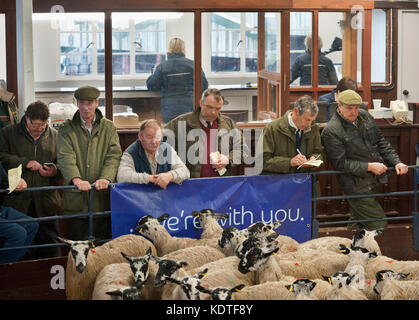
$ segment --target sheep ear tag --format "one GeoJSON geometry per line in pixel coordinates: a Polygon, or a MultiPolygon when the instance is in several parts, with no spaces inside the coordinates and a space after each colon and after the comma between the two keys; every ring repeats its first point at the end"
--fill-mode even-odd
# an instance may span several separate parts
{"type": "Polygon", "coordinates": [[[138,231],[138,233],[141,233],[142,232],[142,228],[141,227],[138,231]]]}
{"type": "Polygon", "coordinates": [[[233,290],[236,292],[241,292],[241,290],[236,288],[236,289],[233,290]]]}
{"type": "Polygon", "coordinates": [[[292,292],[293,290],[293,285],[290,285],[289,288],[289,292],[292,292]]]}

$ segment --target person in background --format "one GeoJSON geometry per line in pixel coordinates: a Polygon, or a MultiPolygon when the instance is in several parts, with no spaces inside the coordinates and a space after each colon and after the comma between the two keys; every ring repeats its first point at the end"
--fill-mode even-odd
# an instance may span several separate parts
{"type": "Polygon", "coordinates": [[[242,159],[247,156],[247,147],[245,143],[241,132],[236,123],[229,117],[221,114],[221,110],[224,103],[224,99],[220,90],[213,88],[209,88],[203,92],[200,102],[200,106],[193,111],[179,116],[172,120],[164,126],[164,133],[168,132],[174,135],[175,143],[177,153],[180,155],[179,146],[185,146],[186,156],[185,163],[189,170],[191,178],[208,177],[218,177],[221,175],[232,175],[231,169],[241,163],[242,159]],[[216,161],[211,159],[211,154],[219,152],[216,161]],[[225,168],[226,172],[222,173],[225,168]]]}
{"type": "MultiPolygon", "coordinates": [[[[39,227],[37,222],[30,222],[26,222],[0,223],[0,248],[8,248],[26,246],[31,245],[37,233],[39,227]]],[[[27,219],[30,217],[12,208],[3,205],[3,201],[5,193],[0,193],[0,221],[27,219]]],[[[0,264],[5,263],[10,263],[18,261],[22,259],[27,251],[27,248],[20,249],[0,250],[0,264]]],[[[0,189],[4,189],[8,188],[8,177],[6,172],[1,163],[0,164],[0,189]]],[[[22,179],[20,179],[15,190],[19,191],[27,188],[26,182],[22,179]]]]}
{"type": "MultiPolygon", "coordinates": [[[[322,132],[322,141],[325,148],[327,157],[334,169],[344,173],[336,175],[342,191],[345,195],[368,194],[374,193],[377,186],[388,181],[387,170],[388,166],[394,166],[398,175],[406,174],[408,170],[407,165],[403,164],[395,151],[382,135],[373,118],[367,111],[359,108],[362,103],[362,97],[353,90],[345,90],[337,96],[338,106],[337,110],[322,132]]],[[[375,197],[347,198],[350,207],[351,215],[350,220],[377,219],[386,217],[383,209],[375,197]]],[[[363,228],[370,229],[385,229],[388,221],[382,220],[348,224],[348,230],[355,230],[363,228]]]]}
{"type": "Polygon", "coordinates": [[[130,145],[125,151],[122,156],[118,170],[117,177],[117,182],[124,182],[144,184],[151,183],[165,189],[170,182],[180,184],[185,180],[189,178],[190,174],[186,166],[178,156],[176,152],[168,143],[162,142],[162,126],[156,119],[148,119],[141,122],[137,140],[130,145]]]}
{"type": "Polygon", "coordinates": [[[323,147],[321,141],[320,131],[318,125],[314,123],[318,113],[318,106],[309,95],[304,95],[295,101],[293,110],[287,111],[281,118],[274,120],[266,125],[263,131],[263,174],[306,172],[317,168],[309,165],[304,165],[305,162],[314,159],[322,160],[323,147]]]}
{"type": "MultiPolygon", "coordinates": [[[[59,185],[60,176],[56,166],[57,156],[57,131],[48,125],[49,113],[48,106],[41,101],[35,101],[28,106],[20,122],[2,128],[0,132],[0,159],[6,171],[22,165],[22,178],[29,188],[59,185]]],[[[15,209],[34,218],[59,215],[61,211],[60,205],[61,199],[58,190],[49,190],[47,191],[30,191],[7,195],[4,200],[4,205],[15,209]]],[[[46,244],[55,243],[58,235],[58,221],[44,221],[39,223],[39,230],[33,244],[46,244]]],[[[47,258],[61,255],[61,249],[57,246],[41,248],[30,249],[28,253],[32,258],[47,258]]]]}
{"type": "Polygon", "coordinates": [[[14,94],[0,87],[0,128],[2,128],[8,125],[18,123],[19,121],[18,108],[14,100],[15,97],[14,94]]]}
{"type": "MultiPolygon", "coordinates": [[[[89,193],[92,184],[95,188],[93,202],[93,212],[107,212],[110,208],[109,192],[108,187],[110,183],[115,181],[122,152],[119,141],[119,137],[114,123],[104,117],[98,108],[100,91],[96,87],[84,86],[77,89],[74,94],[77,104],[78,110],[71,119],[66,121],[59,129],[57,146],[57,164],[63,176],[63,185],[75,185],[78,189],[67,189],[63,191],[63,198],[62,205],[64,214],[88,213],[89,193]]],[[[77,218],[70,221],[70,238],[74,240],[86,240],[88,236],[88,218],[77,218]]],[[[111,232],[110,220],[109,216],[102,217],[96,216],[93,222],[93,229],[94,237],[102,239],[109,239],[111,232]]]]}
{"type": "Polygon", "coordinates": [[[358,87],[357,86],[357,82],[353,79],[350,77],[344,77],[337,83],[336,88],[334,88],[330,93],[320,96],[318,99],[319,102],[326,102],[326,121],[329,121],[331,116],[330,117],[332,105],[337,99],[337,97],[342,91],[350,89],[356,91],[358,87]]]}
{"type": "MultiPolygon", "coordinates": [[[[167,56],[167,60],[159,64],[148,78],[146,82],[147,88],[152,91],[161,91],[161,114],[163,122],[166,123],[178,116],[185,113],[193,111],[194,103],[194,61],[185,57],[185,42],[179,38],[174,38],[169,41],[167,56]]],[[[202,91],[208,88],[208,82],[203,71],[201,81],[202,91]]]]}
{"type": "MultiPolygon", "coordinates": [[[[291,76],[290,83],[294,82],[296,79],[300,78],[300,86],[310,86],[312,83],[312,38],[311,34],[308,34],[304,41],[306,47],[306,51],[303,55],[298,56],[291,68],[291,76]]],[[[338,81],[336,72],[335,68],[331,59],[325,56],[325,54],[321,52],[322,45],[322,41],[320,37],[318,37],[318,85],[335,85],[338,81]]]]}

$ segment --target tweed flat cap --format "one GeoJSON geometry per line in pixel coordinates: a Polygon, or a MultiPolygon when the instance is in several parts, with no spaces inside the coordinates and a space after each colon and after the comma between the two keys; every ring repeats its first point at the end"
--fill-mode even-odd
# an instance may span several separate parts
{"type": "Polygon", "coordinates": [[[100,92],[96,87],[90,86],[82,86],[75,91],[74,96],[77,100],[95,100],[99,97],[100,93],[100,92]]]}
{"type": "Polygon", "coordinates": [[[362,97],[356,92],[353,90],[348,89],[341,92],[338,96],[338,101],[346,105],[352,106],[353,105],[361,105],[363,101],[362,102],[362,97]]]}

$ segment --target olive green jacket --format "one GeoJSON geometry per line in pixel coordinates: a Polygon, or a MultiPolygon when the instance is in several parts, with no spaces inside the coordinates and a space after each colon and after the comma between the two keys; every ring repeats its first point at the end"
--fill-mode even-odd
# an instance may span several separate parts
{"type": "MultiPolygon", "coordinates": [[[[297,172],[297,167],[291,167],[290,164],[291,159],[298,154],[296,149],[295,130],[289,126],[288,115],[291,111],[287,111],[284,116],[271,122],[264,127],[263,134],[263,174],[282,173],[288,173],[307,172],[317,170],[317,167],[301,167],[297,172]]],[[[318,159],[323,160],[323,147],[321,143],[321,138],[319,128],[317,124],[313,124],[310,130],[305,130],[302,135],[300,152],[305,155],[307,159],[313,156],[321,155],[318,159]]]]}
{"type": "MultiPolygon", "coordinates": [[[[63,183],[66,185],[72,185],[72,179],[78,177],[83,180],[93,183],[99,179],[106,179],[111,182],[115,182],[118,167],[122,153],[117,132],[113,122],[105,118],[100,111],[96,108],[96,119],[93,124],[92,135],[84,127],[81,120],[79,111],[77,111],[71,120],[67,120],[59,129],[58,134],[57,162],[60,170],[63,176],[63,183]]],[[[89,193],[79,191],[76,189],[64,190],[62,206],[65,213],[84,213],[88,211],[88,201],[89,193]]],[[[95,191],[94,192],[93,211],[98,212],[109,210],[109,190],[95,191]]]]}
{"type": "MultiPolygon", "coordinates": [[[[193,111],[179,116],[169,122],[165,126],[164,134],[168,137],[167,141],[177,152],[179,156],[189,169],[191,178],[200,178],[202,160],[199,157],[199,153],[206,153],[206,146],[201,143],[206,138],[199,119],[201,108],[199,107],[193,111]],[[199,132],[204,136],[198,136],[199,132]],[[194,138],[192,141],[190,138],[194,138]],[[194,131],[191,130],[198,129],[194,131]]],[[[222,176],[227,176],[231,175],[231,168],[239,165],[243,163],[243,158],[247,156],[247,146],[244,141],[242,133],[235,122],[229,117],[220,114],[217,119],[218,123],[218,151],[223,154],[228,155],[230,164],[226,166],[227,172],[222,176]],[[223,150],[223,147],[229,150],[223,150]]]]}
{"type": "Polygon", "coordinates": [[[358,116],[358,128],[346,120],[336,111],[322,133],[322,140],[326,151],[327,157],[334,169],[346,173],[336,175],[342,191],[346,194],[365,193],[374,189],[377,185],[388,181],[387,173],[378,176],[368,171],[368,162],[380,162],[390,166],[394,166],[401,162],[398,155],[389,143],[385,139],[382,135],[373,118],[367,111],[360,109],[358,116]]]}
{"type": "MultiPolygon", "coordinates": [[[[0,130],[0,160],[6,170],[12,169],[22,165],[22,178],[26,181],[28,188],[34,187],[51,186],[56,185],[59,178],[59,174],[54,177],[45,177],[40,175],[39,171],[32,171],[26,168],[27,163],[31,160],[35,160],[41,164],[49,162],[57,163],[56,162],[57,130],[48,126],[36,142],[28,131],[24,122],[25,118],[23,117],[20,123],[15,124],[5,127],[0,130]]],[[[14,193],[6,196],[3,205],[10,206],[23,213],[27,213],[32,199],[34,200],[35,210],[38,216],[47,216],[56,215],[60,205],[60,197],[57,190],[53,191],[37,191],[14,193]]]]}
{"type": "Polygon", "coordinates": [[[11,124],[15,124],[19,122],[18,108],[14,100],[15,97],[13,93],[7,91],[1,88],[0,89],[0,128],[2,128],[6,126],[11,124]]]}

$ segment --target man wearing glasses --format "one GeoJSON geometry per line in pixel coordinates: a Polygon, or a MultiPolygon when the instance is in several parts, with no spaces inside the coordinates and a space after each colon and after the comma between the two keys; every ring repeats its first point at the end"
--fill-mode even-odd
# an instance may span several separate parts
{"type": "MultiPolygon", "coordinates": [[[[26,183],[28,188],[57,185],[59,174],[55,164],[57,159],[56,154],[57,131],[53,128],[48,126],[49,110],[47,105],[39,100],[28,106],[20,122],[0,129],[0,160],[6,170],[22,166],[22,178],[26,183]]],[[[32,217],[57,216],[60,206],[60,197],[57,190],[50,191],[36,191],[17,193],[12,193],[6,196],[3,205],[13,208],[32,217]]],[[[39,222],[39,230],[32,244],[43,244],[56,242],[58,231],[58,223],[54,221],[39,222]]],[[[29,258],[44,258],[61,255],[59,247],[47,247],[29,250],[29,258]]]]}

